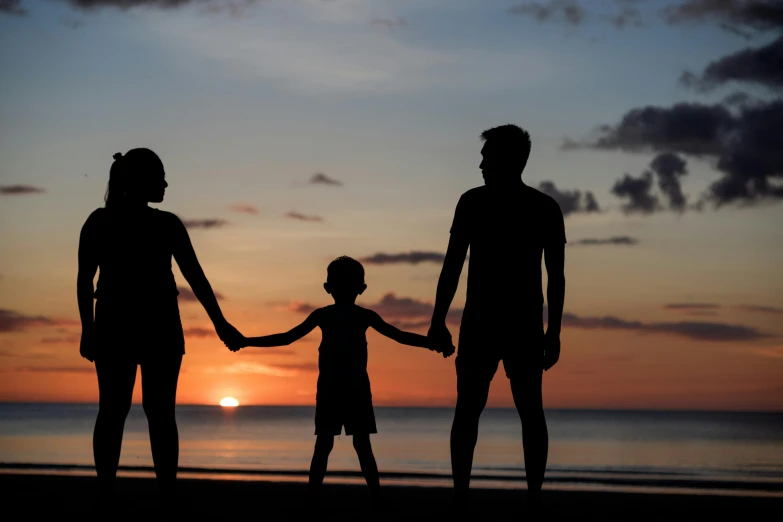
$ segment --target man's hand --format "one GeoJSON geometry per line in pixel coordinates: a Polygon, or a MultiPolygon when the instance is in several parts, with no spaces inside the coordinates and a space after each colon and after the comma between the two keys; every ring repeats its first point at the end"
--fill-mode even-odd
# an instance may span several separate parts
{"type": "Polygon", "coordinates": [[[230,350],[235,352],[239,350],[241,342],[245,337],[232,325],[226,321],[215,324],[216,333],[220,339],[230,350]]]}
{"type": "Polygon", "coordinates": [[[543,366],[544,370],[548,370],[554,366],[558,362],[560,355],[560,343],[559,332],[557,333],[547,331],[544,337],[544,351],[543,366]]]}
{"type": "Polygon", "coordinates": [[[95,335],[93,331],[87,331],[83,330],[82,332],[80,344],[80,355],[86,359],[90,362],[94,362],[96,349],[95,344],[95,335]]]}
{"type": "Polygon", "coordinates": [[[428,332],[427,337],[432,340],[435,345],[439,347],[439,351],[443,354],[444,358],[451,356],[455,350],[452,340],[452,337],[445,323],[439,323],[437,324],[432,324],[428,332]]]}

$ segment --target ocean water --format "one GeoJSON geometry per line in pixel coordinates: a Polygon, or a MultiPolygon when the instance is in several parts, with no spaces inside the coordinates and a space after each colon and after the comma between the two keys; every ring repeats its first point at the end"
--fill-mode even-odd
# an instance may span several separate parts
{"type": "MultiPolygon", "coordinates": [[[[628,411],[548,410],[546,414],[550,438],[547,487],[653,489],[668,488],[783,495],[783,413],[654,412],[628,411]]],[[[259,479],[305,479],[314,443],[314,407],[247,406],[231,409],[209,406],[178,406],[177,414],[181,445],[180,462],[183,475],[259,479]]],[[[83,404],[0,404],[0,471],[40,470],[92,473],[91,435],[98,406],[83,404]]],[[[371,437],[382,480],[441,485],[450,483],[449,436],[453,410],[436,408],[376,408],[378,434],[371,437]]],[[[488,409],[482,414],[473,470],[475,487],[524,487],[524,468],[520,422],[514,409],[488,409]]],[[[126,474],[150,474],[151,461],[146,419],[140,406],[134,405],[127,420],[120,465],[126,474]]],[[[344,435],[336,439],[327,481],[360,481],[358,462],[349,438],[344,435]]]]}

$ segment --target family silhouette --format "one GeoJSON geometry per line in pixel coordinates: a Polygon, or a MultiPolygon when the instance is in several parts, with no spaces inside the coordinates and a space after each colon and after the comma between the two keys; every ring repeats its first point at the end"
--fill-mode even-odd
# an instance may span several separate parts
{"type": "Polygon", "coordinates": [[[80,354],[95,364],[99,389],[99,411],[92,440],[100,506],[111,508],[125,421],[130,408],[137,368],[141,368],[143,409],[148,420],[152,457],[162,504],[175,507],[179,446],[175,412],[177,383],[185,345],[171,260],[175,261],[213,323],[218,336],[231,351],[288,345],[320,327],[322,338],[319,351],[315,422],[316,439],[309,475],[310,506],[317,507],[335,435],[350,435],[374,504],[382,501],[379,475],[369,436],[377,432],[368,372],[366,331],[369,327],[398,343],[430,349],[448,357],[456,351],[445,321],[470,249],[466,303],[460,328],[456,361],[457,399],[450,441],[455,508],[469,507],[469,484],[480,416],[486,404],[491,382],[502,360],[521,422],[529,509],[539,510],[548,450],[548,435],[542,400],[542,374],[559,361],[561,324],[565,291],[564,262],[565,231],[562,211],[552,198],[524,184],[521,179],[532,147],[527,131],[510,124],[483,131],[480,168],[486,185],[466,191],[457,203],[446,254],[438,283],[432,320],[427,336],[403,331],[384,321],[377,313],[354,303],[367,287],[361,262],[344,255],[329,263],[324,288],[335,303],[316,310],[289,332],[246,338],[226,320],[192,246],[186,228],[176,215],[147,206],[163,201],[167,185],[163,163],[153,151],[141,148],[115,154],[103,208],[98,208],[87,219],[80,234],[77,294],[82,327],[80,354]],[[548,325],[544,331],[541,260],[543,255],[547,272],[548,325]]]}

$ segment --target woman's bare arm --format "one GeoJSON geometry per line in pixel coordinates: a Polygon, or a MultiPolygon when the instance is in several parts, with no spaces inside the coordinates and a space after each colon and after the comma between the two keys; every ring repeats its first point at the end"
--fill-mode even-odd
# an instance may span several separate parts
{"type": "Polygon", "coordinates": [[[81,355],[92,362],[94,358],[95,343],[94,338],[94,278],[98,269],[98,261],[94,236],[97,217],[94,212],[86,221],[81,230],[79,242],[78,255],[77,298],[78,305],[82,328],[82,336],[80,348],[81,355]]]}

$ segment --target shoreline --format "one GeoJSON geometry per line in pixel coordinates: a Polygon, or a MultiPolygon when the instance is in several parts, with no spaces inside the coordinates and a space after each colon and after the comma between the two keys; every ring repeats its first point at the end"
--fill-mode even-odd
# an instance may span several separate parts
{"type": "MultiPolygon", "coordinates": [[[[568,471],[548,470],[544,484],[550,489],[568,491],[589,490],[593,491],[680,494],[701,494],[783,498],[783,478],[766,476],[720,478],[684,473],[630,473],[624,472],[572,470],[568,471]]],[[[178,473],[181,478],[190,480],[305,483],[309,472],[301,470],[179,467],[178,473]]],[[[95,469],[93,465],[69,464],[0,463],[0,475],[17,475],[95,477],[95,469]]],[[[386,484],[404,487],[419,487],[446,488],[451,487],[451,475],[446,473],[380,471],[380,479],[386,484]]],[[[473,487],[480,489],[526,489],[524,473],[489,474],[474,471],[471,479],[473,487]]],[[[329,470],[325,479],[332,484],[351,485],[364,483],[361,472],[352,470],[329,470]]],[[[154,469],[150,466],[134,466],[120,465],[117,476],[145,479],[154,478],[154,469]]]]}
{"type": "MultiPolygon", "coordinates": [[[[574,518],[586,520],[686,520],[728,516],[747,518],[749,514],[780,511],[783,507],[783,498],[687,493],[689,494],[643,493],[579,490],[558,490],[545,488],[543,495],[545,517],[556,520],[574,518]]],[[[178,482],[178,496],[174,516],[194,520],[249,516],[273,521],[314,519],[305,502],[307,487],[304,482],[247,481],[182,478],[178,482]]],[[[371,513],[364,485],[334,484],[327,479],[323,492],[323,502],[317,513],[317,520],[431,520],[454,519],[454,513],[449,511],[453,492],[450,487],[421,487],[383,484],[388,505],[379,512],[371,513]]],[[[93,502],[96,484],[95,476],[53,475],[2,472],[0,476],[0,484],[10,510],[37,519],[47,516],[64,517],[68,515],[83,517],[107,515],[99,512],[93,502]]],[[[524,489],[472,488],[470,513],[459,512],[474,520],[506,520],[510,517],[524,517],[526,503],[524,489]]],[[[157,497],[154,479],[121,477],[117,481],[117,495],[112,508],[120,512],[122,520],[157,515],[157,497]]]]}

